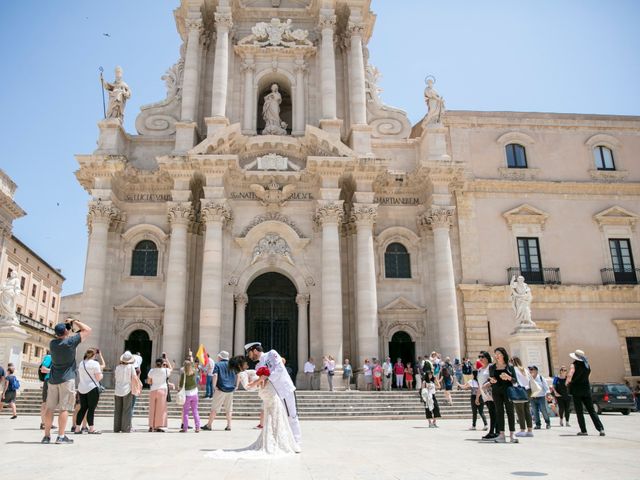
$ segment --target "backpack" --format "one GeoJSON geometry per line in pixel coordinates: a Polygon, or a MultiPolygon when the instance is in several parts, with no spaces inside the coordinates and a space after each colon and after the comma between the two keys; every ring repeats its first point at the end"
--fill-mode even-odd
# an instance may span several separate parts
{"type": "Polygon", "coordinates": [[[449,378],[451,375],[451,373],[448,366],[446,364],[442,369],[442,376],[445,378],[449,378]]]}
{"type": "Polygon", "coordinates": [[[7,377],[7,378],[9,386],[9,390],[15,391],[19,390],[20,386],[20,382],[19,381],[15,375],[11,375],[7,377]]]}
{"type": "Polygon", "coordinates": [[[38,375],[39,381],[44,382],[46,378],[47,374],[47,373],[42,372],[41,370],[44,365],[44,362],[43,362],[39,365],[38,370],[38,375]]]}

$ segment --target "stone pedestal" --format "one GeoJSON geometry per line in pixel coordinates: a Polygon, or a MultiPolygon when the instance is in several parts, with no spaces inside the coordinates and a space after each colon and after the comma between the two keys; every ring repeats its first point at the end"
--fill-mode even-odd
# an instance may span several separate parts
{"type": "Polygon", "coordinates": [[[520,358],[524,366],[536,365],[539,369],[539,373],[544,376],[550,376],[546,345],[545,339],[549,336],[545,331],[534,326],[518,326],[511,334],[509,338],[509,352],[511,357],[516,356],[520,358]]]}
{"type": "Polygon", "coordinates": [[[436,124],[431,124],[425,128],[427,137],[427,147],[426,158],[430,161],[450,161],[451,159],[447,152],[447,130],[442,125],[436,124]]]}
{"type": "Polygon", "coordinates": [[[371,142],[371,134],[372,128],[368,125],[363,124],[359,125],[353,125],[350,135],[350,147],[360,155],[369,156],[373,156],[371,142]]]}
{"type": "Polygon", "coordinates": [[[28,337],[28,333],[24,329],[19,326],[13,325],[5,325],[0,327],[0,364],[6,369],[8,363],[13,363],[18,377],[20,377],[22,373],[22,353],[25,339],[28,337]]]}
{"type": "Polygon", "coordinates": [[[195,122],[176,122],[175,151],[177,153],[184,153],[193,148],[197,143],[197,126],[195,122]]]}
{"type": "Polygon", "coordinates": [[[206,117],[205,121],[207,128],[207,137],[212,137],[220,130],[229,126],[229,120],[225,117],[206,117]]]}
{"type": "Polygon", "coordinates": [[[98,125],[100,132],[99,136],[97,153],[113,155],[124,155],[126,151],[127,136],[119,119],[106,119],[98,122],[98,125]]]}
{"type": "Polygon", "coordinates": [[[343,122],[341,119],[321,119],[319,123],[321,129],[325,131],[331,135],[336,139],[340,140],[342,126],[343,122]]]}

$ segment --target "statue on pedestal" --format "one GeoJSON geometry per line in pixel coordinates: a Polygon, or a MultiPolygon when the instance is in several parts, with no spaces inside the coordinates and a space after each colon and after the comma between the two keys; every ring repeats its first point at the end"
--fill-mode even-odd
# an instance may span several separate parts
{"type": "Polygon", "coordinates": [[[428,111],[426,116],[423,121],[423,125],[427,126],[431,124],[441,124],[441,116],[445,109],[444,100],[433,87],[434,83],[433,77],[429,76],[426,80],[427,86],[424,92],[425,101],[428,111]]]}
{"type": "Polygon", "coordinates": [[[511,280],[510,284],[511,290],[511,299],[516,321],[518,322],[518,326],[533,327],[537,327],[531,318],[531,309],[532,295],[529,286],[526,284],[522,275],[517,277],[514,275],[511,280]]]}
{"type": "Polygon", "coordinates": [[[280,105],[282,101],[282,97],[278,90],[279,90],[278,85],[274,83],[271,87],[271,92],[264,97],[263,116],[265,123],[265,127],[262,132],[263,135],[286,135],[286,131],[287,123],[283,122],[280,117],[280,105]]]}
{"type": "Polygon", "coordinates": [[[118,66],[115,70],[115,79],[113,83],[105,82],[101,75],[101,80],[103,87],[109,93],[109,101],[106,116],[107,119],[117,119],[123,122],[126,101],[131,97],[131,91],[127,84],[122,79],[122,68],[118,66]]]}
{"type": "Polygon", "coordinates": [[[0,323],[11,325],[19,325],[16,312],[16,304],[17,296],[21,293],[20,282],[16,272],[12,271],[7,280],[0,287],[0,323]]]}

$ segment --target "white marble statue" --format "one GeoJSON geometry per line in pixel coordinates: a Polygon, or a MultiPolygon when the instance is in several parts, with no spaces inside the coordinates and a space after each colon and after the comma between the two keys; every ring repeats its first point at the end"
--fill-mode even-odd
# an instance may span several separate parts
{"type": "Polygon", "coordinates": [[[530,326],[535,327],[535,323],[531,320],[531,309],[532,295],[529,286],[524,282],[525,278],[521,275],[517,277],[514,275],[511,280],[510,284],[511,290],[511,299],[516,321],[518,322],[518,326],[530,326]]]}
{"type": "Polygon", "coordinates": [[[13,271],[5,282],[0,287],[0,320],[4,323],[19,325],[17,318],[16,309],[16,304],[17,296],[21,293],[20,282],[15,271],[13,271]]]}
{"type": "Polygon", "coordinates": [[[271,87],[271,92],[264,97],[263,116],[265,123],[265,127],[261,134],[266,135],[286,135],[286,130],[287,124],[280,119],[280,105],[282,101],[282,97],[279,91],[278,85],[274,83],[271,87]]]}
{"type": "Polygon", "coordinates": [[[424,125],[437,124],[441,124],[441,116],[445,109],[444,100],[433,87],[434,83],[433,78],[427,77],[427,86],[424,92],[425,102],[427,106],[428,110],[427,114],[424,120],[424,125]]]}
{"type": "Polygon", "coordinates": [[[107,119],[117,119],[123,121],[126,102],[131,96],[131,91],[127,84],[122,79],[122,68],[118,66],[115,70],[115,79],[113,83],[107,82],[101,77],[103,88],[109,92],[109,101],[106,116],[107,119]]]}

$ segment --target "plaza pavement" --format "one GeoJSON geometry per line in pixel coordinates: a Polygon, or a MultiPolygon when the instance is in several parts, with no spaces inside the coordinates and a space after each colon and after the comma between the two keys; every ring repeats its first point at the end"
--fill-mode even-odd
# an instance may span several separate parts
{"type": "Polygon", "coordinates": [[[469,420],[441,420],[439,429],[427,429],[425,421],[302,421],[303,453],[278,459],[224,460],[205,458],[206,451],[221,448],[237,448],[248,446],[259,435],[252,420],[234,421],[232,432],[224,432],[224,420],[217,419],[212,432],[180,434],[175,428],[168,433],[147,433],[144,419],[134,418],[134,426],[138,431],[129,435],[110,433],[110,418],[98,418],[96,425],[105,432],[100,436],[74,435],[75,445],[40,445],[42,433],[38,428],[39,418],[23,416],[11,421],[7,415],[0,418],[1,477],[17,480],[79,479],[86,480],[169,479],[318,480],[402,480],[457,479],[492,480],[527,478],[563,479],[596,479],[609,478],[629,480],[639,478],[638,457],[640,450],[640,414],[634,413],[626,417],[619,414],[607,414],[602,417],[607,433],[606,437],[595,436],[591,427],[589,437],[576,437],[575,416],[571,428],[561,428],[554,417],[552,430],[539,430],[534,439],[521,439],[520,444],[486,444],[477,441],[483,432],[468,431],[469,420]]]}

